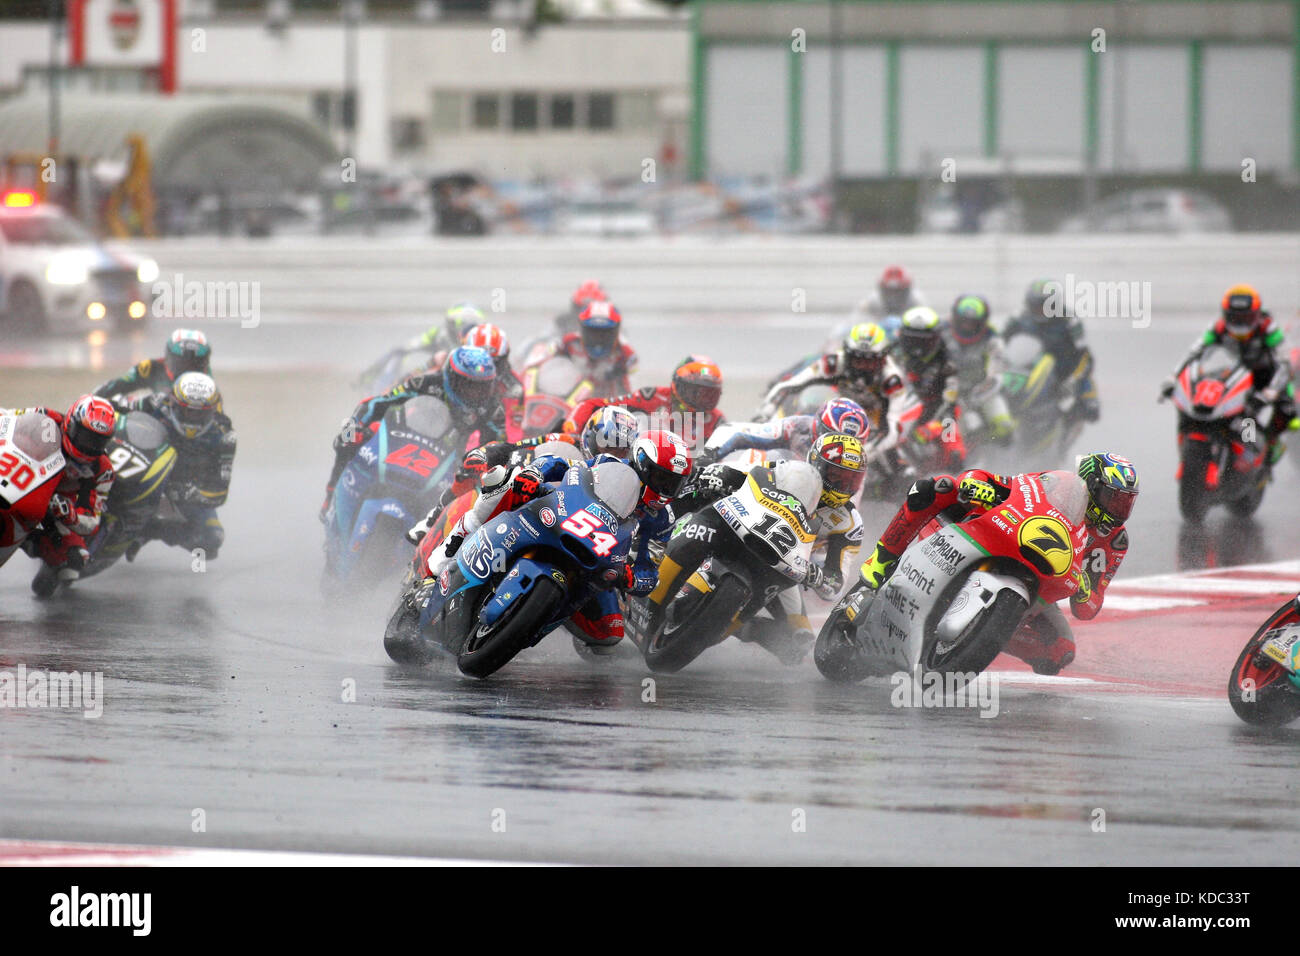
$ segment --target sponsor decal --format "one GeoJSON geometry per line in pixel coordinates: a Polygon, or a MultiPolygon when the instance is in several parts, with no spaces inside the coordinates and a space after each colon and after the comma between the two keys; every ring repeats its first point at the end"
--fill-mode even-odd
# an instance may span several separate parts
{"type": "Polygon", "coordinates": [[[538,515],[543,525],[549,528],[555,525],[556,518],[556,514],[551,508],[547,507],[541,509],[538,515]]]}
{"type": "Polygon", "coordinates": [[[565,496],[563,491],[557,490],[554,493],[555,509],[556,513],[562,517],[567,516],[568,514],[565,502],[565,496]]]}
{"type": "Polygon", "coordinates": [[[703,524],[695,523],[691,523],[682,528],[680,533],[688,539],[712,542],[716,529],[703,524]]]}
{"type": "Polygon", "coordinates": [[[358,457],[368,464],[374,464],[377,459],[377,453],[366,444],[358,450],[358,457]]]}
{"type": "Polygon", "coordinates": [[[441,573],[438,580],[440,590],[442,594],[446,595],[450,587],[450,569],[446,568],[441,573]]]}
{"type": "Polygon", "coordinates": [[[508,530],[508,525],[504,522],[497,524],[495,530],[497,534],[503,534],[508,530]]]}
{"type": "Polygon", "coordinates": [[[1072,536],[1068,527],[1059,519],[1048,516],[1035,516],[1026,520],[1019,528],[1018,539],[1021,554],[1039,573],[1058,577],[1066,575],[1072,566],[1074,555],[1072,536]]]}
{"type": "Polygon", "coordinates": [[[1020,518],[1013,510],[1004,509],[999,512],[1000,516],[1006,519],[1011,525],[1015,526],[1019,524],[1020,518]]]}
{"type": "Polygon", "coordinates": [[[594,501],[586,506],[584,510],[598,518],[602,521],[611,533],[617,534],[618,528],[618,522],[613,513],[603,506],[594,501]]]}
{"type": "Polygon", "coordinates": [[[908,560],[899,565],[897,573],[902,575],[903,579],[908,581],[926,594],[932,594],[935,583],[935,579],[929,577],[918,567],[908,560]]]}
{"type": "Polygon", "coordinates": [[[900,612],[907,614],[909,620],[914,620],[916,612],[921,605],[898,589],[890,587],[885,589],[884,593],[886,600],[900,612]]]}
{"type": "Polygon", "coordinates": [[[525,515],[521,513],[517,513],[516,517],[520,525],[522,525],[524,531],[534,538],[539,537],[541,533],[539,529],[529,521],[525,515]]]}
{"type": "Polygon", "coordinates": [[[399,518],[403,516],[403,510],[400,505],[390,502],[381,507],[381,513],[399,518]]]}
{"type": "Polygon", "coordinates": [[[566,577],[564,573],[556,568],[551,571],[551,577],[559,584],[563,587],[566,585],[566,577]]]}
{"type": "Polygon", "coordinates": [[[962,551],[954,545],[948,537],[942,533],[938,533],[928,538],[923,548],[922,552],[937,566],[949,569],[955,568],[962,560],[962,551]]]}

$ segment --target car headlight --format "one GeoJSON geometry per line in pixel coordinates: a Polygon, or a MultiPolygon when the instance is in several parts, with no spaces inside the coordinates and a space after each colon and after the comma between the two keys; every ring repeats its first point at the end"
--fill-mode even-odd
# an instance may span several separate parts
{"type": "Polygon", "coordinates": [[[137,270],[137,278],[139,282],[146,284],[150,284],[154,282],[159,278],[160,270],[158,263],[152,259],[144,259],[139,264],[137,270]]]}
{"type": "Polygon", "coordinates": [[[45,273],[46,279],[49,283],[56,285],[78,285],[83,284],[87,281],[89,274],[87,264],[83,258],[76,256],[57,256],[48,263],[45,273]]]}

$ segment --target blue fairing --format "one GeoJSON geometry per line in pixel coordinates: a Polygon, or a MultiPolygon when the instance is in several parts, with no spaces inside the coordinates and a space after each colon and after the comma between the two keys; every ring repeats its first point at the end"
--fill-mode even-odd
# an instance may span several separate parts
{"type": "Polygon", "coordinates": [[[571,468],[560,482],[551,483],[551,491],[520,509],[493,518],[463,543],[457,554],[457,566],[465,582],[442,592],[447,576],[435,586],[420,619],[423,628],[435,620],[448,599],[466,590],[487,587],[493,588],[474,625],[494,623],[509,607],[531,591],[540,578],[550,578],[562,586],[568,597],[553,617],[540,628],[538,638],[563,622],[597,590],[608,589],[623,577],[629,549],[636,530],[636,519],[619,520],[591,492],[589,467],[580,464],[571,468]],[[574,521],[577,512],[585,512],[587,517],[574,521]],[[590,529],[587,534],[577,534],[574,529],[590,529]],[[570,571],[577,568],[576,581],[570,571]]]}
{"type": "MultiPolygon", "coordinates": [[[[370,538],[386,523],[403,532],[421,518],[453,477],[457,456],[454,433],[436,440],[409,428],[401,415],[389,414],[344,470],[336,487],[326,534],[327,561],[334,574],[344,579],[353,574],[370,538]]],[[[410,547],[398,533],[392,542],[392,555],[383,555],[395,569],[410,558],[410,547]]]]}

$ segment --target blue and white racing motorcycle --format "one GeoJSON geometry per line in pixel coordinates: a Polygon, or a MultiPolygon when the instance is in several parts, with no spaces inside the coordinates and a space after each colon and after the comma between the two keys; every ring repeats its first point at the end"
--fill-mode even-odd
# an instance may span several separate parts
{"type": "Polygon", "coordinates": [[[375,579],[399,569],[410,559],[410,546],[403,534],[421,519],[452,479],[467,437],[454,427],[451,414],[445,403],[435,396],[418,396],[389,411],[340,476],[326,518],[326,581],[347,581],[360,576],[375,579]]]}
{"type": "Polygon", "coordinates": [[[405,590],[385,632],[385,650],[395,662],[423,664],[440,654],[453,656],[463,674],[483,678],[495,672],[526,648],[536,645],[600,590],[612,589],[623,579],[636,522],[632,515],[643,487],[635,472],[623,462],[605,461],[598,464],[576,463],[545,493],[522,507],[491,519],[462,543],[455,559],[436,578],[426,560],[422,576],[405,590]]]}

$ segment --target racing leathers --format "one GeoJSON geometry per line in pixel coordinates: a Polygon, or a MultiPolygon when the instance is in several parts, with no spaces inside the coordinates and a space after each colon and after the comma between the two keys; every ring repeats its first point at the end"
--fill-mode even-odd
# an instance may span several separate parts
{"type": "Polygon", "coordinates": [[[556,349],[556,353],[570,359],[583,371],[584,377],[592,382],[595,393],[599,395],[624,394],[631,391],[630,375],[637,368],[638,360],[635,350],[620,339],[609,356],[597,359],[590,357],[583,346],[581,334],[575,331],[564,334],[556,349]]]}
{"type": "MultiPolygon", "coordinates": [[[[141,411],[158,421],[167,431],[169,444],[176,450],[176,461],[169,475],[164,493],[180,518],[151,518],[142,530],[141,543],[158,539],[168,545],[192,550],[202,549],[205,560],[215,559],[224,542],[224,530],[216,511],[227,502],[237,443],[237,437],[229,417],[221,412],[214,413],[212,425],[191,440],[175,429],[165,409],[166,395],[151,394],[132,401],[124,406],[128,410],[141,411]]],[[[133,560],[139,548],[133,548],[126,556],[133,560]]]]}
{"type": "Polygon", "coordinates": [[[835,387],[842,396],[858,402],[866,413],[872,432],[883,433],[892,400],[902,395],[904,388],[903,373],[891,356],[886,355],[879,373],[871,379],[855,375],[848,369],[842,349],[823,356],[795,374],[773,385],[766,396],[764,414],[771,415],[784,399],[815,385],[830,385],[835,387]]]}
{"type": "Polygon", "coordinates": [[[121,376],[107,381],[94,391],[94,395],[108,399],[117,405],[144,391],[150,394],[170,392],[174,381],[168,372],[163,358],[142,360],[121,376]]]}
{"type": "Polygon", "coordinates": [[[794,415],[766,422],[734,423],[730,426],[735,429],[727,438],[706,451],[714,461],[720,461],[736,451],[751,450],[769,451],[781,449],[790,451],[794,457],[804,458],[817,434],[817,417],[812,415],[794,415]]]}
{"type": "Polygon", "coordinates": [[[986,439],[995,442],[1007,440],[1014,430],[1015,423],[1002,390],[1002,376],[1006,366],[1000,339],[987,326],[982,336],[975,341],[965,342],[956,340],[949,330],[946,345],[958,377],[958,392],[962,407],[963,432],[968,440],[986,439]]]}
{"type": "Polygon", "coordinates": [[[363,400],[343,423],[334,441],[335,462],[328,482],[320,516],[324,520],[332,499],[335,486],[344,469],[376,430],[387,412],[418,396],[433,396],[443,401],[455,417],[453,421],[460,432],[467,436],[478,433],[480,442],[503,441],[505,437],[505,412],[499,398],[483,410],[467,408],[447,394],[442,373],[426,372],[410,376],[389,391],[363,400]]]}
{"type": "MultiPolygon", "coordinates": [[[[113,465],[107,455],[100,455],[93,464],[80,463],[65,453],[65,466],[49,504],[44,520],[22,543],[23,550],[55,569],[68,568],[78,572],[89,558],[86,543],[99,527],[115,477],[113,465]]],[[[4,414],[17,416],[29,412],[43,414],[63,428],[65,413],[45,407],[3,409],[4,414]]]]}
{"type": "MultiPolygon", "coordinates": [[[[763,607],[769,616],[754,616],[741,625],[737,634],[741,640],[756,642],[788,665],[794,665],[803,660],[814,639],[803,597],[804,586],[812,589],[824,600],[834,600],[842,589],[847,572],[860,549],[864,527],[857,509],[850,503],[837,506],[820,505],[811,516],[818,529],[807,576],[802,586],[797,584],[781,590],[763,607]],[[821,563],[814,559],[821,552],[821,563]]],[[[749,478],[749,472],[720,463],[701,468],[673,503],[673,511],[680,516],[673,531],[674,538],[681,534],[686,540],[680,545],[674,544],[674,559],[666,557],[659,567],[659,582],[650,597],[656,614],[679,583],[687,580],[713,551],[714,523],[695,519],[695,513],[736,492],[749,478]]]]}
{"type": "Polygon", "coordinates": [[[1067,422],[1083,421],[1096,422],[1101,415],[1094,378],[1094,362],[1092,354],[1085,341],[1085,332],[1082,322],[1072,315],[1044,318],[1027,312],[1008,321],[1001,333],[1005,342],[1017,335],[1029,335],[1039,340],[1045,352],[1053,356],[1058,373],[1057,384],[1057,398],[1067,403],[1063,410],[1067,422]]]}
{"type": "MultiPolygon", "coordinates": [[[[1297,412],[1291,366],[1284,352],[1284,332],[1274,324],[1268,312],[1262,312],[1259,322],[1248,339],[1240,340],[1231,336],[1222,317],[1196,341],[1192,349],[1174,373],[1175,380],[1189,364],[1201,356],[1210,346],[1219,346],[1235,350],[1242,364],[1251,371],[1253,392],[1251,400],[1257,411],[1270,406],[1273,411],[1267,430],[1270,463],[1275,463],[1283,450],[1279,441],[1280,434],[1290,428],[1297,412]]],[[[1173,382],[1169,381],[1164,384],[1163,393],[1166,397],[1173,392],[1173,382]]]]}
{"type": "Polygon", "coordinates": [[[632,392],[611,397],[585,399],[574,408],[564,426],[566,431],[581,432],[587,421],[598,408],[610,406],[625,408],[639,419],[648,420],[641,430],[664,429],[672,431],[681,437],[688,447],[702,447],[725,417],[717,408],[704,412],[697,412],[685,407],[675,399],[670,386],[653,387],[647,386],[632,392]]]}
{"type": "MultiPolygon", "coordinates": [[[[980,469],[970,469],[958,475],[938,475],[916,481],[861,570],[859,587],[878,589],[892,574],[900,557],[919,532],[933,518],[946,510],[955,521],[974,511],[994,507],[1008,498],[1015,476],[1004,476],[980,469]]],[[[1101,610],[1106,590],[1118,570],[1130,543],[1124,525],[1116,525],[1105,533],[1085,523],[1085,554],[1081,571],[1075,579],[1079,587],[1070,598],[1071,612],[1080,620],[1092,620],[1101,610]]],[[[1056,673],[1074,659],[1075,646],[1069,626],[1056,604],[1037,604],[1005,649],[1026,661],[1039,673],[1056,673]]],[[[1072,472],[1038,472],[1029,477],[1060,476],[1061,480],[1080,480],[1072,472]]]]}
{"type": "MultiPolygon", "coordinates": [[[[436,578],[453,561],[463,542],[494,517],[519,507],[547,492],[549,483],[561,481],[571,467],[593,467],[602,462],[623,460],[609,455],[601,455],[586,462],[577,463],[557,456],[544,456],[527,465],[497,466],[483,474],[479,496],[474,506],[458,520],[445,545],[429,561],[431,576],[436,578]]],[[[657,572],[651,557],[649,543],[665,539],[672,527],[672,510],[668,506],[655,512],[640,506],[630,519],[636,522],[622,589],[634,594],[647,594],[655,587],[657,572]]],[[[613,647],[624,637],[624,623],[616,592],[612,590],[599,590],[570,617],[571,630],[587,645],[599,650],[613,647]]]]}

